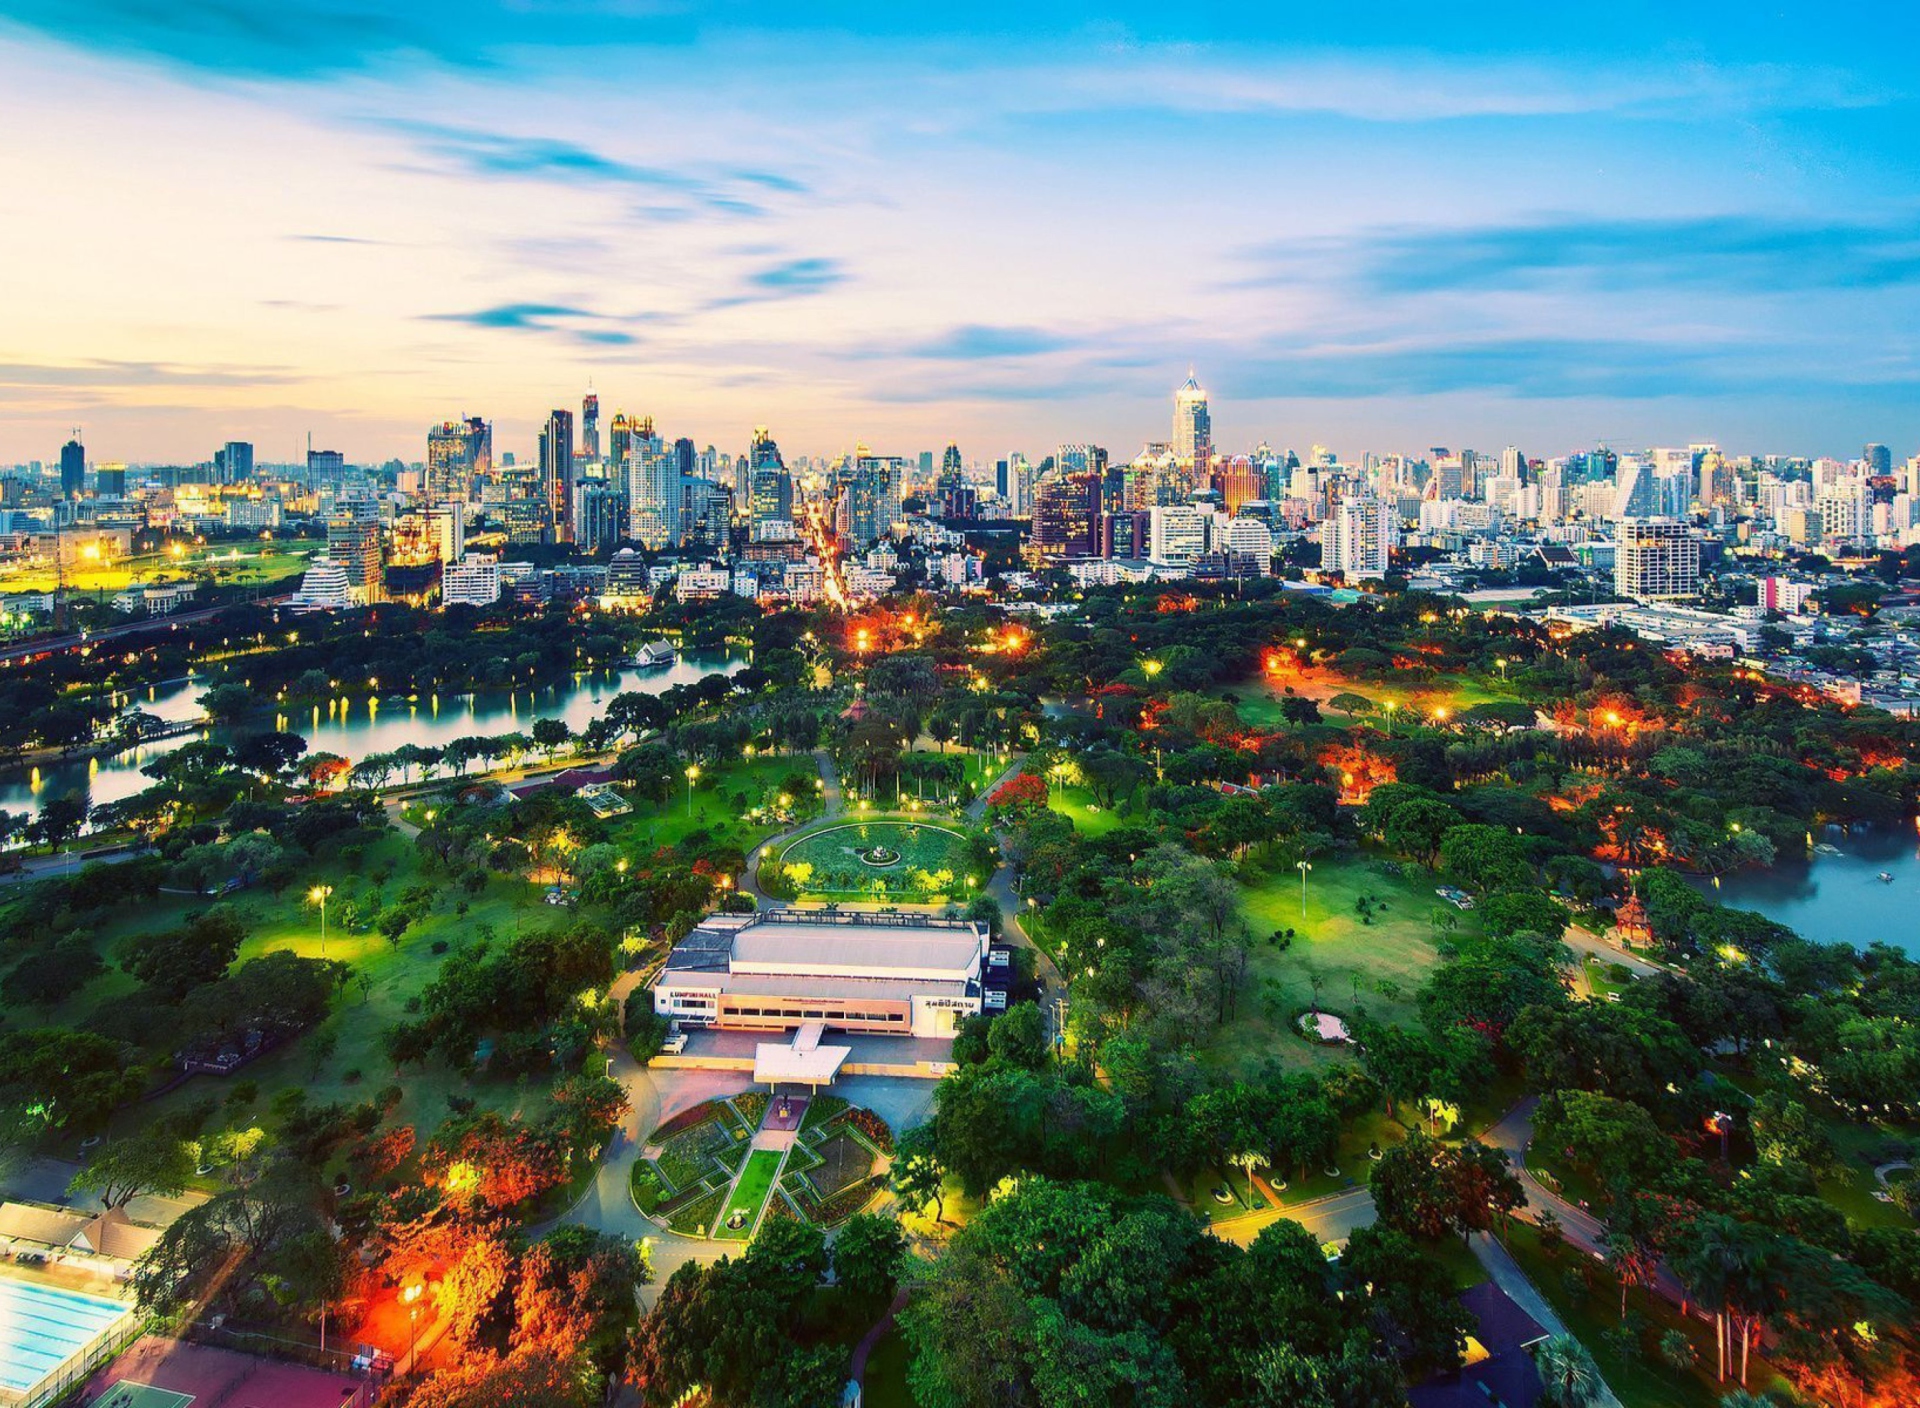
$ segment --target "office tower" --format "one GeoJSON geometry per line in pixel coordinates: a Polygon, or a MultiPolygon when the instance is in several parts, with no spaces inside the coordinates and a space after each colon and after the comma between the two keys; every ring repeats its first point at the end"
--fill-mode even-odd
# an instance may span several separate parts
{"type": "Polygon", "coordinates": [[[654,551],[678,545],[682,537],[682,508],[685,492],[678,454],[652,435],[634,440],[627,465],[628,537],[654,551]]]}
{"type": "Polygon", "coordinates": [[[1156,505],[1148,510],[1148,556],[1154,563],[1172,566],[1189,565],[1207,550],[1207,515],[1197,508],[1178,505],[1156,505]]]}
{"type": "Polygon", "coordinates": [[[769,521],[792,522],[794,505],[792,480],[777,446],[765,427],[756,427],[747,458],[749,511],[752,522],[757,525],[769,521]]]}
{"type": "Polygon", "coordinates": [[[297,615],[326,610],[342,610],[364,603],[364,598],[357,600],[349,583],[345,566],[329,557],[311,559],[299,588],[288,599],[288,608],[297,615]]]}
{"type": "Polygon", "coordinates": [[[1869,443],[1864,448],[1863,456],[1868,475],[1883,477],[1892,474],[1891,451],[1885,444],[1869,443]]]}
{"type": "Polygon", "coordinates": [[[598,462],[600,458],[599,405],[597,395],[590,388],[583,398],[581,420],[581,458],[588,463],[598,462]]]}
{"type": "Polygon", "coordinates": [[[574,477],[573,413],[564,409],[554,409],[539,438],[541,491],[553,528],[554,540],[560,542],[572,541],[571,520],[574,477]]]}
{"type": "Polygon", "coordinates": [[[60,491],[63,498],[77,501],[82,495],[85,487],[86,457],[77,429],[73,438],[63,445],[60,458],[60,491]]]}
{"type": "Polygon", "coordinates": [[[609,464],[616,473],[627,466],[631,449],[633,432],[631,423],[622,410],[616,413],[611,423],[609,453],[609,464]]]}
{"type": "Polygon", "coordinates": [[[1344,498],[1322,527],[1323,569],[1341,572],[1350,580],[1385,577],[1389,569],[1391,553],[1398,536],[1398,516],[1394,505],[1368,494],[1344,498]]]}
{"type": "Polygon", "coordinates": [[[1615,560],[1615,593],[1636,600],[1655,600],[1691,596],[1697,591],[1700,578],[1700,544],[1683,521],[1658,518],[1631,518],[1619,523],[1615,560]]]}
{"type": "Polygon", "coordinates": [[[307,483],[311,486],[323,480],[331,482],[338,480],[345,471],[344,453],[336,450],[316,450],[309,448],[306,453],[307,483]]]}
{"type": "Polygon", "coordinates": [[[376,519],[340,512],[327,520],[327,558],[341,567],[356,604],[367,604],[379,598],[383,564],[381,528],[376,519]]]}
{"type": "Polygon", "coordinates": [[[1210,410],[1207,395],[1190,368],[1189,377],[1175,393],[1173,423],[1172,450],[1177,466],[1185,471],[1189,482],[1204,482],[1211,469],[1212,449],[1210,410]]]}
{"type": "Polygon", "coordinates": [[[484,419],[473,417],[463,421],[448,421],[429,429],[427,447],[427,497],[434,502],[469,503],[476,479],[492,473],[491,427],[484,419]]]}
{"type": "Polygon", "coordinates": [[[225,485],[230,485],[248,482],[254,475],[254,446],[248,442],[232,441],[215,454],[216,482],[225,485]]]}
{"type": "Polygon", "coordinates": [[[1100,518],[1100,477],[1086,472],[1063,474],[1056,471],[1036,485],[1032,545],[1042,555],[1099,556],[1100,518]]]}
{"type": "Polygon", "coordinates": [[[1248,456],[1235,456],[1220,465],[1210,476],[1211,487],[1218,491],[1222,497],[1226,511],[1230,514],[1236,513],[1242,503],[1265,497],[1267,475],[1248,456]]]}
{"type": "Polygon", "coordinates": [[[475,554],[445,568],[442,575],[442,607],[446,608],[461,605],[483,608],[497,602],[501,594],[501,583],[498,557],[482,554],[475,554]]]}

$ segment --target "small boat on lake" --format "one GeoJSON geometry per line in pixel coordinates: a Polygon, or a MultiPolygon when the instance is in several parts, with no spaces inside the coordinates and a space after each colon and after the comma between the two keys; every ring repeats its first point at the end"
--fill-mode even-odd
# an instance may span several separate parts
{"type": "Polygon", "coordinates": [[[1876,878],[1881,882],[1887,884],[1891,884],[1895,878],[1892,873],[1885,871],[1880,871],[1876,878]]]}

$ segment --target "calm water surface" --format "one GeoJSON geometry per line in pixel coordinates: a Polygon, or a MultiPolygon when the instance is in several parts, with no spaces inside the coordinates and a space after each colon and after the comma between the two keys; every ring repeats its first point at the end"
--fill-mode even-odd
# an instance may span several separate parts
{"type": "MultiPolygon", "coordinates": [[[[304,736],[313,752],[331,752],[352,761],[407,744],[436,748],[464,735],[494,735],[528,731],[536,718],[559,717],[577,732],[601,714],[607,701],[620,692],[661,693],[676,684],[691,684],[711,673],[730,674],[746,666],[745,656],[721,653],[687,655],[668,667],[644,671],[627,669],[582,675],[567,683],[533,690],[424,694],[413,700],[357,694],[329,708],[325,703],[278,716],[278,727],[304,736]]],[[[106,758],[73,760],[0,770],[0,811],[34,813],[47,798],[76,794],[94,806],[128,797],[152,784],[139,770],[158,757],[202,735],[187,735],[106,758]]],[[[130,700],[148,714],[167,721],[190,721],[203,713],[195,700],[209,687],[204,680],[179,681],[134,694],[130,700]]],[[[207,736],[223,737],[217,728],[207,736]]]]}
{"type": "Polygon", "coordinates": [[[1754,910],[1791,927],[1808,940],[1849,943],[1863,948],[1873,942],[1886,942],[1920,959],[1920,834],[1910,827],[1846,834],[1834,828],[1815,839],[1838,849],[1836,853],[1816,853],[1809,862],[1782,863],[1771,869],[1723,877],[1717,889],[1708,884],[1705,891],[1729,906],[1754,910]],[[1892,877],[1890,883],[1877,878],[1884,872],[1892,877]]]}

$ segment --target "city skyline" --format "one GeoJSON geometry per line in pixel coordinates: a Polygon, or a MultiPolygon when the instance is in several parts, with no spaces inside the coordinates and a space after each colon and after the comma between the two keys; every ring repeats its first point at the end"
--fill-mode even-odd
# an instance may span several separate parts
{"type": "Polygon", "coordinates": [[[1220,448],[1325,443],[1346,455],[1448,444],[1560,454],[1581,445],[1725,444],[1732,452],[1853,455],[1866,440],[1920,447],[1913,131],[1907,14],[1838,27],[1813,10],[1547,16],[1493,7],[1462,20],[1389,7],[1356,35],[1327,18],[1217,8],[1200,16],[933,7],[889,19],[829,8],[769,25],[689,11],[413,7],[376,22],[310,3],[249,26],[212,7],[93,6],[85,16],[33,0],[0,0],[0,120],[36,139],[8,153],[7,330],[0,338],[0,462],[52,460],[76,423],[96,460],[194,462],[228,441],[253,442],[263,463],[297,459],[307,436],[360,462],[419,456],[426,426],[460,415],[486,416],[501,450],[530,455],[539,425],[593,381],[604,403],[737,454],[762,423],[795,455],[962,444],[972,458],[1095,438],[1123,457],[1168,433],[1166,396],[1192,364],[1214,398],[1220,448]]]}

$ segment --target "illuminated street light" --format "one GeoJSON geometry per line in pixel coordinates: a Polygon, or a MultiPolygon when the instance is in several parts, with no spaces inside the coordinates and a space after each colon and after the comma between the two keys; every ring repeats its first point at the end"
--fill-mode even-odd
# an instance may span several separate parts
{"type": "Polygon", "coordinates": [[[1313,868],[1310,862],[1304,859],[1295,864],[1301,875],[1301,911],[1303,922],[1306,917],[1307,883],[1308,874],[1313,868]]]}
{"type": "Polygon", "coordinates": [[[690,764],[685,771],[688,786],[687,797],[687,816],[692,817],[692,805],[693,789],[701,771],[698,764],[690,764]]]}
{"type": "Polygon", "coordinates": [[[320,952],[324,960],[326,949],[326,903],[333,890],[331,885],[320,884],[313,887],[308,894],[309,901],[318,906],[320,913],[320,952]]]}

